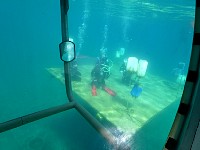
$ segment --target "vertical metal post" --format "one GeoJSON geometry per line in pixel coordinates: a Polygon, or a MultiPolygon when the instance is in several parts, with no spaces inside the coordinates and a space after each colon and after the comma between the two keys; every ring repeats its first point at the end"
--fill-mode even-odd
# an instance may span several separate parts
{"type": "MultiPolygon", "coordinates": [[[[62,42],[68,41],[69,40],[68,27],[68,18],[67,13],[69,9],[69,1],[67,0],[60,0],[61,14],[61,24],[62,38],[62,42]]],[[[70,102],[73,101],[72,90],[71,82],[70,69],[70,63],[68,62],[64,62],[64,69],[65,83],[66,91],[68,98],[70,102]]]]}
{"type": "MultiPolygon", "coordinates": [[[[115,137],[105,128],[86,110],[80,105],[76,103],[74,105],[76,109],[91,125],[107,140],[112,146],[116,147],[119,146],[115,144],[116,142],[115,137]]],[[[60,0],[61,14],[61,19],[62,37],[62,42],[65,42],[69,40],[68,29],[68,22],[67,13],[69,9],[69,4],[68,0],[60,0]]],[[[68,62],[64,62],[64,69],[65,81],[66,91],[69,101],[71,102],[73,101],[74,103],[74,99],[72,93],[71,79],[70,72],[70,63],[68,62]]]]}

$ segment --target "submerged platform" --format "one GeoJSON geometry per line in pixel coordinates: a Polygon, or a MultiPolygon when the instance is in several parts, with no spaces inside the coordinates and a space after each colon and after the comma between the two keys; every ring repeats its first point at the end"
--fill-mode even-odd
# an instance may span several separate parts
{"type": "MultiPolygon", "coordinates": [[[[89,105],[96,111],[95,117],[99,120],[106,119],[115,126],[116,126],[119,131],[126,133],[133,134],[152,118],[154,116],[171,104],[176,100],[179,100],[182,94],[183,87],[175,83],[167,81],[158,76],[147,74],[141,81],[143,89],[141,96],[137,98],[133,98],[130,93],[132,88],[122,84],[121,79],[121,75],[119,69],[115,69],[114,68],[119,66],[113,66],[112,69],[117,71],[112,71],[110,78],[106,81],[106,85],[117,93],[117,96],[113,97],[101,89],[97,89],[97,96],[92,96],[91,91],[91,80],[90,73],[92,69],[93,65],[87,64],[83,64],[79,65],[79,69],[82,75],[82,81],[80,82],[72,81],[73,91],[78,95],[89,105]]],[[[47,68],[47,71],[51,74],[57,79],[64,84],[64,68],[47,68]]]]}

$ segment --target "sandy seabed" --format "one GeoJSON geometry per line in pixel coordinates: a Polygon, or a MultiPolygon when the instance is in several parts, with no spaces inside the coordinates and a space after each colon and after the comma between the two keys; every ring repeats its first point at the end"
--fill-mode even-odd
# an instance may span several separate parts
{"type": "MultiPolygon", "coordinates": [[[[111,68],[111,76],[106,81],[106,86],[108,87],[117,93],[116,97],[111,96],[107,93],[101,89],[97,89],[97,96],[92,96],[91,91],[91,78],[90,74],[93,67],[94,67],[93,63],[89,63],[87,60],[87,63],[82,62],[79,66],[79,70],[82,75],[82,81],[80,82],[72,81],[72,85],[73,91],[95,110],[96,113],[95,116],[99,121],[105,119],[117,127],[117,130],[121,131],[125,133],[133,134],[152,118],[154,116],[158,113],[164,109],[176,100],[180,99],[181,95],[182,95],[183,87],[176,83],[168,81],[159,76],[147,73],[145,77],[141,79],[141,82],[143,90],[142,94],[137,98],[132,97],[130,93],[132,87],[124,85],[121,81],[121,75],[119,71],[119,66],[115,65],[111,68]]],[[[64,68],[47,68],[47,71],[64,84],[64,68]]]]}

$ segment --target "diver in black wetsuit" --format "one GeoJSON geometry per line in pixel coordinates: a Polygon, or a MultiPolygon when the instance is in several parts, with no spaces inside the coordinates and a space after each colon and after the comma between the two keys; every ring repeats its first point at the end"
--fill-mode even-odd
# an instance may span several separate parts
{"type": "Polygon", "coordinates": [[[105,83],[105,79],[108,79],[110,75],[109,61],[107,57],[106,50],[107,49],[101,49],[100,52],[100,57],[97,58],[97,61],[94,68],[92,69],[91,73],[92,83],[91,81],[92,89],[92,95],[95,96],[97,95],[96,88],[100,88],[100,87],[104,90],[109,94],[113,96],[115,96],[115,92],[110,89],[106,87],[105,83]]]}
{"type": "Polygon", "coordinates": [[[76,60],[72,61],[70,64],[70,68],[71,80],[74,81],[81,81],[81,74],[78,69],[78,66],[76,60]]]}
{"type": "Polygon", "coordinates": [[[122,83],[123,83],[128,86],[133,84],[134,80],[132,80],[133,72],[129,71],[126,69],[127,63],[127,59],[124,59],[124,61],[120,68],[120,72],[122,73],[122,83]]]}

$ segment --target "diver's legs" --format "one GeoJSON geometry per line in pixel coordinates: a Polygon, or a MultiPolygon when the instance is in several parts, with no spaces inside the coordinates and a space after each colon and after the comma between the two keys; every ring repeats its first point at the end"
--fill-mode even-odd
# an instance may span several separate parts
{"type": "Polygon", "coordinates": [[[105,86],[102,86],[102,89],[108,93],[108,94],[112,96],[116,96],[116,93],[112,90],[105,86]]]}
{"type": "Polygon", "coordinates": [[[96,87],[94,84],[92,87],[92,96],[97,96],[96,87]]]}
{"type": "Polygon", "coordinates": [[[91,93],[92,91],[92,96],[97,96],[96,87],[97,89],[98,84],[96,79],[93,79],[91,83],[92,88],[91,93]]]}

